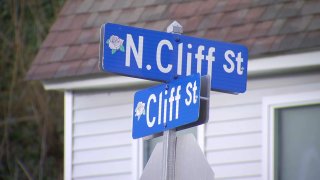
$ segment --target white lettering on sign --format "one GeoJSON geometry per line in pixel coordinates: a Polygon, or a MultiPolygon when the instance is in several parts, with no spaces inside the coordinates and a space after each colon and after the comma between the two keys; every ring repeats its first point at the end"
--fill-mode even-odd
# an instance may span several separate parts
{"type": "Polygon", "coordinates": [[[162,91],[159,95],[159,99],[160,99],[159,104],[158,108],[159,106],[158,115],[158,125],[162,124],[161,123],[161,119],[162,109],[162,91]]]}
{"type": "Polygon", "coordinates": [[[169,101],[170,106],[169,104],[170,108],[169,115],[169,121],[172,121],[172,117],[173,105],[174,99],[173,95],[175,91],[175,88],[172,88],[171,91],[169,101]]]}
{"type": "Polygon", "coordinates": [[[192,84],[190,83],[188,83],[186,87],[186,92],[188,95],[189,99],[185,99],[185,103],[187,106],[191,106],[190,105],[192,101],[192,94],[190,90],[188,90],[192,88],[192,84]]]}
{"type": "MultiPolygon", "coordinates": [[[[193,54],[189,51],[193,48],[192,44],[188,43],[186,52],[184,50],[184,43],[179,43],[177,50],[177,75],[182,75],[183,59],[183,54],[186,53],[186,69],[185,75],[192,75],[192,61],[195,60],[197,61],[196,66],[196,72],[201,74],[202,70],[202,65],[203,61],[207,60],[207,74],[212,76],[212,72],[213,62],[215,61],[215,57],[216,47],[211,47],[207,48],[203,45],[199,45],[197,48],[197,53],[193,54]]],[[[131,64],[131,51],[133,55],[137,66],[137,67],[141,69],[143,68],[143,47],[144,40],[143,36],[139,36],[138,45],[138,50],[131,34],[127,34],[126,41],[126,54],[125,65],[130,68],[131,64]]],[[[244,71],[242,53],[237,51],[237,57],[235,52],[231,50],[227,50],[224,54],[225,61],[226,61],[223,65],[223,70],[228,73],[233,73],[235,72],[239,75],[243,75],[243,69],[244,71]]],[[[159,71],[163,73],[169,73],[173,70],[173,65],[169,63],[167,64],[163,64],[164,60],[162,54],[165,51],[175,51],[173,44],[168,40],[164,39],[164,40],[159,41],[156,51],[156,65],[159,71]]],[[[147,70],[150,70],[152,68],[150,64],[146,65],[147,70]]]]}
{"type": "Polygon", "coordinates": [[[190,99],[185,99],[185,104],[188,106],[190,106],[191,103],[195,104],[197,101],[198,96],[197,98],[196,93],[196,92],[198,88],[196,82],[193,83],[193,84],[190,82],[189,82],[186,87],[186,93],[188,94],[189,98],[190,99]]]}
{"type": "Polygon", "coordinates": [[[152,117],[152,121],[150,121],[150,116],[148,115],[150,115],[149,111],[150,109],[150,105],[151,101],[156,102],[157,102],[156,100],[156,96],[153,94],[152,93],[148,99],[146,113],[146,120],[148,127],[152,127],[154,125],[155,121],[155,117],[152,117]]]}
{"type": "MultiPolygon", "coordinates": [[[[186,75],[191,75],[191,66],[192,54],[188,52],[187,55],[187,70],[186,75]]],[[[189,49],[193,48],[192,47],[191,43],[190,45],[189,43],[187,47],[189,48],[187,49],[189,49]]]]}
{"type": "Polygon", "coordinates": [[[243,69],[245,68],[242,67],[243,59],[241,56],[241,52],[239,52],[237,58],[236,57],[237,65],[237,73],[240,75],[244,74],[243,73],[243,69]]]}
{"type": "Polygon", "coordinates": [[[193,92],[193,103],[195,104],[197,102],[197,98],[198,98],[196,94],[196,92],[198,89],[196,82],[194,82],[193,89],[192,88],[193,92]]]}
{"type": "MultiPolygon", "coordinates": [[[[171,121],[179,119],[179,107],[181,96],[181,85],[179,85],[163,92],[161,92],[157,95],[158,94],[151,94],[148,98],[146,108],[146,122],[148,127],[151,128],[155,125],[156,119],[156,117],[150,117],[150,113],[152,109],[158,110],[158,117],[157,124],[160,125],[163,123],[167,123],[167,121],[171,121]],[[169,113],[167,116],[167,112],[169,113]],[[163,105],[163,110],[162,108],[163,105]]],[[[199,98],[196,94],[197,91],[199,87],[198,86],[196,81],[193,82],[189,82],[186,87],[185,92],[188,96],[183,102],[187,105],[185,106],[190,106],[192,104],[196,104],[199,98]]]]}
{"type": "Polygon", "coordinates": [[[197,73],[201,73],[201,69],[202,61],[204,58],[203,51],[205,48],[205,47],[201,45],[198,47],[198,51],[196,55],[195,56],[196,60],[197,58],[197,73]]]}
{"type": "Polygon", "coordinates": [[[230,59],[230,55],[233,59],[235,56],[235,55],[233,51],[229,50],[227,52],[226,50],[225,57],[226,60],[229,64],[229,68],[228,65],[224,64],[223,66],[224,70],[228,73],[232,73],[234,70],[234,64],[231,58],[230,59]]]}
{"type": "Polygon", "coordinates": [[[127,34],[126,43],[126,60],[125,65],[128,67],[130,67],[131,49],[139,69],[143,68],[142,67],[143,48],[143,36],[139,36],[138,50],[137,50],[135,45],[131,34],[127,34]]]}
{"type": "Polygon", "coordinates": [[[179,102],[181,97],[180,94],[181,86],[178,86],[177,88],[177,92],[175,97],[176,107],[175,119],[178,119],[179,117],[179,102]]]}
{"type": "MultiPolygon", "coordinates": [[[[163,122],[166,123],[167,113],[167,100],[168,99],[164,98],[164,109],[163,113],[164,111],[163,122]]],[[[166,96],[168,91],[166,89],[165,94],[166,96]]]]}
{"type": "MultiPolygon", "coordinates": [[[[225,58],[229,65],[224,64],[223,66],[224,70],[228,73],[233,73],[235,69],[235,64],[232,59],[233,58],[235,58],[235,53],[233,51],[229,50],[225,52],[225,58]]],[[[237,56],[235,60],[237,63],[237,73],[238,75],[242,75],[243,73],[243,66],[242,68],[243,58],[241,57],[241,53],[240,51],[237,55],[237,56]]]]}
{"type": "Polygon", "coordinates": [[[207,75],[210,75],[211,78],[212,72],[212,65],[214,60],[215,62],[215,58],[213,54],[215,52],[215,48],[211,47],[210,47],[208,51],[208,55],[206,57],[207,62],[208,60],[208,64],[207,75]]]}
{"type": "Polygon", "coordinates": [[[178,46],[178,55],[177,70],[177,75],[182,75],[182,55],[183,47],[183,43],[180,43],[178,46]]]}
{"type": "Polygon", "coordinates": [[[162,63],[161,62],[161,56],[162,48],[165,44],[167,46],[169,50],[173,50],[173,47],[171,43],[169,43],[171,42],[167,40],[164,40],[160,41],[157,47],[156,62],[157,66],[161,72],[166,73],[170,72],[172,68],[172,65],[170,64],[169,63],[167,67],[163,67],[162,63]]]}

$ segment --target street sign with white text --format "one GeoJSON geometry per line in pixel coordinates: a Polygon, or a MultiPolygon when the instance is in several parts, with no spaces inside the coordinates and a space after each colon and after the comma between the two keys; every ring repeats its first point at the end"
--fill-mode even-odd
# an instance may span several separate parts
{"type": "Polygon", "coordinates": [[[133,120],[133,128],[132,135],[134,139],[165,131],[174,128],[197,121],[199,117],[200,101],[200,91],[201,83],[199,74],[195,74],[189,76],[177,79],[167,84],[163,84],[146,89],[136,92],[134,97],[133,120]]]}
{"type": "Polygon", "coordinates": [[[128,76],[165,82],[171,81],[174,77],[181,76],[186,76],[197,73],[211,76],[211,89],[224,92],[235,93],[242,93],[246,91],[248,54],[248,50],[245,46],[236,44],[203,39],[176,34],[162,32],[137,28],[115,24],[107,23],[101,27],[101,50],[100,55],[101,66],[104,71],[120,74],[128,76]]]}

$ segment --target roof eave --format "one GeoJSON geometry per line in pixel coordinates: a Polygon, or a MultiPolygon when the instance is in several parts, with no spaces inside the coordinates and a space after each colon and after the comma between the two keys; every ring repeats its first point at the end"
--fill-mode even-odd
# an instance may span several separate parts
{"type": "MultiPolygon", "coordinates": [[[[272,76],[281,74],[299,72],[303,72],[320,69],[320,51],[319,50],[315,51],[303,52],[293,54],[279,55],[257,58],[250,59],[248,67],[248,78],[252,78],[264,76],[272,76]]],[[[109,75],[103,76],[86,76],[74,78],[63,78],[59,79],[43,80],[42,83],[46,90],[77,90],[100,89],[107,89],[122,88],[126,88],[134,86],[140,86],[152,84],[155,84],[155,82],[141,79],[133,78],[122,76],[115,76],[109,75]]]]}

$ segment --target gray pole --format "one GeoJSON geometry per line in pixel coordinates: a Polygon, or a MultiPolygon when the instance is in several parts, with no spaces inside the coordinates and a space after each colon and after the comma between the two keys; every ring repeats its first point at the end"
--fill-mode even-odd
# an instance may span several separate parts
{"type": "Polygon", "coordinates": [[[164,136],[163,157],[163,168],[162,179],[165,180],[174,180],[174,176],[175,174],[174,169],[175,171],[175,160],[176,154],[175,156],[176,144],[176,131],[175,129],[171,129],[164,132],[164,136]]]}
{"type": "MultiPolygon", "coordinates": [[[[177,142],[176,135],[176,129],[172,129],[170,130],[164,131],[163,136],[164,139],[163,144],[163,159],[162,180],[174,180],[175,176],[175,172],[176,146],[176,140],[177,142]]],[[[178,22],[174,21],[174,22],[170,24],[167,28],[167,32],[170,33],[181,34],[183,31],[182,27],[178,22]]]]}

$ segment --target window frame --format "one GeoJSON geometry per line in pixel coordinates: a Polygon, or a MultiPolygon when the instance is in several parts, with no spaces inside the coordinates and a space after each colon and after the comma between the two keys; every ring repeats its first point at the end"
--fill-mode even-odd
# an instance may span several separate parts
{"type": "Polygon", "coordinates": [[[262,176],[264,180],[270,180],[274,179],[275,173],[274,159],[275,157],[274,145],[275,141],[275,128],[276,120],[275,113],[277,109],[283,108],[287,108],[301,106],[311,105],[320,103],[320,91],[309,91],[307,92],[303,92],[291,94],[281,95],[276,96],[264,97],[262,102],[263,104],[262,121],[262,151],[263,149],[262,156],[262,167],[263,169],[262,176]]]}

